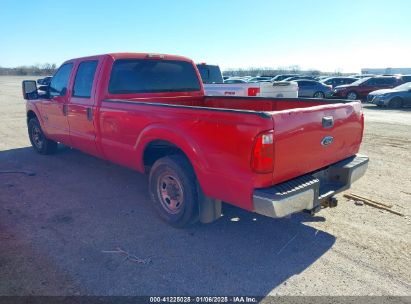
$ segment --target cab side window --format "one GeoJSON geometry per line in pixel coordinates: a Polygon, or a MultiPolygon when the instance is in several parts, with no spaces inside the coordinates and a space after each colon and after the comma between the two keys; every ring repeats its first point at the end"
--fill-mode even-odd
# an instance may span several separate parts
{"type": "Polygon", "coordinates": [[[373,86],[378,84],[375,78],[371,78],[373,79],[369,79],[368,82],[367,80],[365,84],[369,86],[373,86]]]}
{"type": "Polygon", "coordinates": [[[50,95],[51,97],[58,96],[65,96],[67,89],[68,83],[73,65],[72,63],[68,63],[63,65],[62,65],[55,74],[52,79],[50,85],[50,95]]]}
{"type": "Polygon", "coordinates": [[[389,85],[393,85],[398,81],[394,78],[390,78],[386,79],[386,80],[384,84],[389,85]]]}
{"type": "Polygon", "coordinates": [[[91,92],[96,69],[98,61],[85,61],[81,63],[78,67],[74,83],[73,92],[73,97],[90,98],[91,96],[91,92]]]}

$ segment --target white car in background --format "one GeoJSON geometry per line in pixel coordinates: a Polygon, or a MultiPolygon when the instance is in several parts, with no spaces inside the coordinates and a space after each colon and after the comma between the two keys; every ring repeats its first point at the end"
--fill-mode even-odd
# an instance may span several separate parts
{"type": "Polygon", "coordinates": [[[298,84],[295,82],[261,82],[229,83],[224,83],[220,69],[218,65],[208,65],[204,63],[200,64],[196,64],[202,78],[206,95],[211,96],[238,96],[261,97],[290,98],[298,98],[298,84]]]}

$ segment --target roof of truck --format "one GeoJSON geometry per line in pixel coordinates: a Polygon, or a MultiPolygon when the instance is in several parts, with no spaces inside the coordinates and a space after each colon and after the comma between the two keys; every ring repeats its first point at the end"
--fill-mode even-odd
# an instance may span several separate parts
{"type": "Polygon", "coordinates": [[[186,57],[175,55],[166,54],[150,53],[107,53],[109,54],[104,54],[89,56],[79,58],[75,58],[65,61],[68,62],[76,60],[94,59],[99,57],[103,57],[107,56],[113,58],[114,60],[119,59],[151,59],[149,58],[158,59],[162,59],[175,60],[192,62],[192,60],[186,57]]]}

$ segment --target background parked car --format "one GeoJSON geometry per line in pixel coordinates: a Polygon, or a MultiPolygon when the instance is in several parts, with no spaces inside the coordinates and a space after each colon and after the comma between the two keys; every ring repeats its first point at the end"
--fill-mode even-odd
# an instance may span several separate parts
{"type": "Polygon", "coordinates": [[[332,94],[332,90],[331,86],[329,86],[317,81],[301,79],[294,81],[298,83],[298,96],[300,97],[304,97],[325,98],[330,97],[332,94]]]}
{"type": "Polygon", "coordinates": [[[258,77],[268,77],[270,80],[276,76],[277,75],[263,74],[262,75],[258,75],[258,77]]]}
{"type": "Polygon", "coordinates": [[[285,79],[290,77],[299,76],[299,74],[279,74],[281,75],[277,75],[270,80],[273,81],[281,81],[285,79]]]}
{"type": "Polygon", "coordinates": [[[48,89],[49,91],[49,86],[52,79],[52,76],[46,76],[45,78],[39,79],[37,80],[37,84],[39,84],[38,89],[38,93],[40,96],[44,96],[47,95],[48,89]]]}
{"type": "Polygon", "coordinates": [[[328,77],[330,78],[326,78],[320,81],[321,82],[327,85],[331,85],[333,89],[334,88],[337,86],[341,85],[350,84],[358,80],[358,78],[348,77],[328,77]]]}
{"type": "Polygon", "coordinates": [[[223,83],[228,84],[243,83],[247,83],[247,81],[243,79],[237,78],[230,78],[223,81],[225,82],[223,83]]]}
{"type": "Polygon", "coordinates": [[[323,76],[316,76],[315,79],[316,80],[321,82],[322,81],[325,79],[332,77],[330,76],[325,76],[321,75],[323,76]]]}
{"type": "Polygon", "coordinates": [[[387,106],[391,108],[411,107],[411,82],[407,82],[392,89],[387,89],[374,91],[367,95],[367,99],[368,101],[377,105],[378,106],[387,106]]]}
{"type": "Polygon", "coordinates": [[[400,75],[400,77],[404,84],[405,83],[411,82],[411,75],[400,75]]]}
{"type": "Polygon", "coordinates": [[[359,79],[372,77],[376,77],[378,75],[370,74],[355,74],[353,75],[348,76],[350,77],[357,78],[359,79]]]}
{"type": "Polygon", "coordinates": [[[249,79],[248,78],[248,82],[254,83],[259,82],[269,82],[271,81],[271,77],[253,77],[249,79]]]}
{"type": "Polygon", "coordinates": [[[402,79],[397,77],[390,77],[383,76],[379,77],[371,77],[360,79],[352,83],[347,85],[336,86],[333,92],[333,96],[341,98],[345,98],[351,100],[361,99],[365,99],[370,92],[381,89],[386,89],[393,88],[397,86],[402,83],[402,79]]]}
{"type": "Polygon", "coordinates": [[[203,63],[199,64],[197,64],[197,67],[200,73],[202,80],[204,84],[223,83],[223,79],[221,71],[218,65],[211,65],[203,63]]]}
{"type": "Polygon", "coordinates": [[[293,81],[303,79],[311,80],[315,80],[315,78],[311,76],[307,76],[301,75],[303,76],[295,76],[284,79],[281,81],[293,81]]]}
{"type": "Polygon", "coordinates": [[[52,77],[53,76],[47,76],[43,78],[37,80],[37,84],[47,86],[50,84],[52,77]]]}

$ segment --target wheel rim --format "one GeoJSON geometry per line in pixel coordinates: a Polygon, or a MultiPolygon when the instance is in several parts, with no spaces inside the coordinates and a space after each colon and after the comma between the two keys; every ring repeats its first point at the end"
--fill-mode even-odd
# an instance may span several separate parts
{"type": "Polygon", "coordinates": [[[157,187],[157,193],[160,201],[163,207],[167,212],[171,214],[175,214],[179,212],[183,205],[184,200],[184,196],[183,189],[180,182],[176,177],[169,174],[170,173],[165,173],[159,177],[157,187]]]}
{"type": "Polygon", "coordinates": [[[314,97],[317,98],[323,98],[324,96],[324,94],[320,92],[318,92],[314,94],[314,97]]]}
{"type": "Polygon", "coordinates": [[[34,125],[32,128],[32,133],[31,131],[32,137],[32,139],[34,144],[38,149],[42,149],[44,142],[44,136],[41,130],[38,126],[34,125]]]}
{"type": "Polygon", "coordinates": [[[347,95],[347,99],[351,100],[355,100],[357,97],[358,96],[354,93],[350,93],[347,95]]]}

